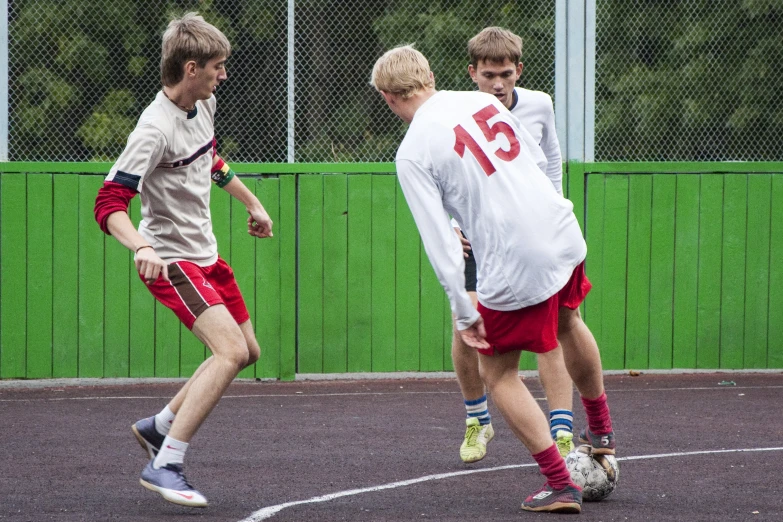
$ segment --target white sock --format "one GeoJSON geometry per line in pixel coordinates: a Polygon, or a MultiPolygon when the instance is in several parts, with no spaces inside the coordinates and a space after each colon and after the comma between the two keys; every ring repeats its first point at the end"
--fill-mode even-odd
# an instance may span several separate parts
{"type": "Polygon", "coordinates": [[[190,444],[171,438],[170,436],[166,436],[162,444],[159,452],[155,458],[153,466],[156,470],[168,464],[183,464],[185,454],[190,444]]]}
{"type": "Polygon", "coordinates": [[[155,417],[155,427],[158,432],[162,435],[168,435],[172,424],[175,418],[175,415],[172,411],[167,404],[165,408],[159,413],[155,417]]]}

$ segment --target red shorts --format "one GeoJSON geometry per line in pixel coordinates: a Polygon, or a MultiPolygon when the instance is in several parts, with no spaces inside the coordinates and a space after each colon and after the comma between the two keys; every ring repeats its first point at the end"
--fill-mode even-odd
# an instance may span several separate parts
{"type": "Polygon", "coordinates": [[[236,282],[231,268],[220,256],[215,264],[204,267],[185,261],[178,261],[168,265],[169,283],[160,277],[153,283],[147,285],[153,296],[164,305],[172,310],[187,328],[191,329],[197,317],[211,306],[223,303],[239,325],[250,318],[246,305],[236,282]]]}
{"type": "Polygon", "coordinates": [[[578,308],[592,287],[585,273],[583,261],[575,268],[570,279],[560,291],[548,299],[538,304],[511,311],[498,311],[489,309],[478,303],[478,310],[482,316],[487,334],[487,341],[491,346],[487,349],[478,351],[486,356],[522,350],[538,353],[545,353],[557,347],[558,312],[560,307],[572,309],[578,308]]]}

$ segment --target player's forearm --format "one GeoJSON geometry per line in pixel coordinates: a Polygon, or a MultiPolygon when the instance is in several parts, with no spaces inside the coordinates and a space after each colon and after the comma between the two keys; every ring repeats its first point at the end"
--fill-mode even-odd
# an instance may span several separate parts
{"type": "Polygon", "coordinates": [[[263,206],[258,199],[242,182],[239,178],[235,176],[222,188],[225,190],[233,197],[243,203],[249,212],[258,209],[263,210],[263,206]]]}
{"type": "Polygon", "coordinates": [[[137,231],[126,212],[117,211],[109,215],[106,222],[107,229],[123,246],[135,252],[141,247],[149,244],[137,231]]]}

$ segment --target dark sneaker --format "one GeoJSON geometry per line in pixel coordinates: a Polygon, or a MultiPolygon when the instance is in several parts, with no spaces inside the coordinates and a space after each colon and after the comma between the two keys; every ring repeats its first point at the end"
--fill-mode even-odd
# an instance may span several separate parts
{"type": "Polygon", "coordinates": [[[579,434],[578,439],[580,443],[589,444],[592,448],[592,453],[600,455],[615,455],[615,438],[614,431],[603,435],[597,435],[592,433],[588,428],[584,428],[579,434]]]}
{"type": "Polygon", "coordinates": [[[148,489],[159,493],[165,500],[177,504],[190,507],[207,507],[208,503],[206,498],[189,484],[183,473],[181,465],[175,464],[168,464],[156,470],[153,465],[154,460],[151,460],[142,472],[140,481],[141,485],[148,489]]]}
{"type": "Polygon", "coordinates": [[[131,428],[136,438],[141,446],[148,454],[150,458],[154,459],[159,451],[160,448],[166,436],[160,434],[155,427],[155,416],[140,420],[134,424],[131,428]]]}
{"type": "Polygon", "coordinates": [[[577,514],[581,513],[582,493],[576,486],[570,485],[560,490],[556,490],[547,484],[524,501],[521,506],[523,510],[539,512],[564,513],[568,513],[577,514]]]}

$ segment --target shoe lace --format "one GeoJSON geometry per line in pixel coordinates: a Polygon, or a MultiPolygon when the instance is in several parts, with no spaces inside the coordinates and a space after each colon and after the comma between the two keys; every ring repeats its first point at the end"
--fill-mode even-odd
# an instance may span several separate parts
{"type": "Polygon", "coordinates": [[[466,437],[467,445],[470,446],[477,444],[477,439],[483,426],[478,425],[476,426],[470,426],[467,428],[466,437]]]}
{"type": "Polygon", "coordinates": [[[185,476],[183,471],[181,467],[173,464],[167,464],[166,468],[176,472],[184,484],[186,486],[190,489],[195,489],[189,482],[185,476]]]}
{"type": "Polygon", "coordinates": [[[564,433],[558,433],[558,434],[555,440],[555,443],[558,449],[561,453],[565,450],[570,452],[573,435],[564,433]]]}

